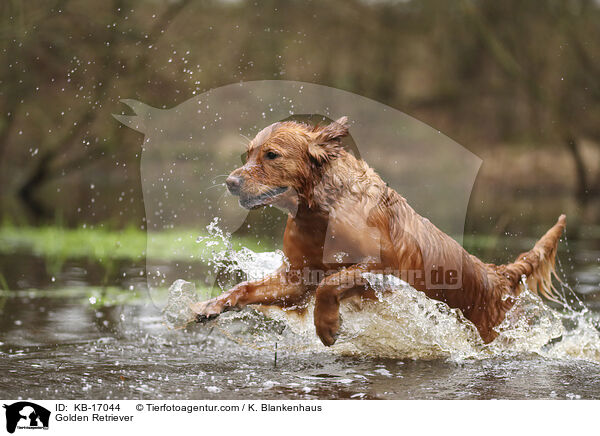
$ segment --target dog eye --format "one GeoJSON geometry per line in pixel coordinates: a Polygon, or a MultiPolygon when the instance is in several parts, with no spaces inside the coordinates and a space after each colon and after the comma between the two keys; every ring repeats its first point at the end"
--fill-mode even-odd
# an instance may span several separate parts
{"type": "Polygon", "coordinates": [[[266,153],[266,157],[271,160],[272,160],[278,157],[279,155],[276,153],[272,151],[270,151],[266,153]]]}

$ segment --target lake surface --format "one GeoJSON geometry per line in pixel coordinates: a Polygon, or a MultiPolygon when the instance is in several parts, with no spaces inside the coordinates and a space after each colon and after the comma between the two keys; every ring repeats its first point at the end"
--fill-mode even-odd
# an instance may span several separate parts
{"type": "Polygon", "coordinates": [[[600,352],[597,320],[600,313],[600,240],[569,241],[567,253],[562,243],[560,257],[563,276],[576,292],[570,299],[576,307],[579,298],[589,310],[585,313],[564,313],[565,333],[545,346],[521,349],[508,348],[488,354],[466,353],[431,359],[385,358],[330,350],[295,334],[285,320],[271,321],[249,309],[208,325],[192,325],[180,330],[167,329],[160,311],[147,296],[143,262],[119,261],[107,271],[97,263],[75,259],[64,262],[57,274],[46,259],[27,254],[3,255],[0,259],[7,288],[0,295],[0,396],[5,398],[64,399],[338,399],[600,399],[600,352]],[[589,328],[584,332],[573,328],[584,317],[589,328]]]}

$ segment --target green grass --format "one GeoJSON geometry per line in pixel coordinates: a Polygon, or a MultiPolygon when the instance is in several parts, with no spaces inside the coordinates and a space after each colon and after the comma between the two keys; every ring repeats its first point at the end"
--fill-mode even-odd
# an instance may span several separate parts
{"type": "MultiPolygon", "coordinates": [[[[45,289],[0,290],[0,299],[5,298],[21,298],[36,299],[40,298],[49,299],[67,299],[94,308],[107,307],[123,305],[139,305],[147,303],[150,297],[146,290],[141,289],[129,290],[114,286],[99,287],[97,286],[87,286],[83,287],[60,287],[51,290],[45,289]]],[[[153,290],[153,296],[164,299],[168,296],[168,290],[164,288],[153,290]]],[[[206,290],[200,288],[201,295],[207,295],[206,290]]]]}
{"type": "MultiPolygon", "coordinates": [[[[89,228],[67,228],[55,226],[35,227],[21,227],[4,224],[0,228],[0,254],[24,253],[43,257],[50,262],[55,261],[61,264],[65,259],[84,258],[104,263],[113,260],[140,260],[146,259],[168,261],[200,261],[211,257],[211,252],[225,249],[223,242],[210,246],[206,244],[207,240],[196,242],[199,236],[206,237],[207,233],[198,229],[168,230],[148,234],[143,230],[133,227],[122,230],[112,230],[101,227],[89,228]]],[[[533,246],[534,240],[523,241],[523,237],[516,241],[497,235],[465,235],[463,242],[466,249],[478,252],[484,250],[492,250],[500,244],[517,243],[533,246]]],[[[232,243],[234,250],[244,246],[256,251],[269,251],[275,248],[248,237],[232,237],[232,243]]],[[[0,278],[0,289],[4,286],[0,278]]]]}
{"type": "MultiPolygon", "coordinates": [[[[170,261],[184,260],[193,261],[210,257],[210,252],[224,249],[223,242],[213,246],[208,246],[205,241],[199,243],[195,241],[200,236],[207,236],[206,232],[195,229],[171,230],[148,234],[143,230],[132,228],[117,231],[100,228],[80,228],[72,229],[56,227],[29,227],[1,226],[0,231],[0,254],[27,253],[51,259],[87,258],[96,261],[123,259],[150,259],[170,261]]],[[[266,251],[272,247],[262,246],[252,238],[232,238],[233,249],[238,249],[244,246],[256,251],[266,251]]]]}

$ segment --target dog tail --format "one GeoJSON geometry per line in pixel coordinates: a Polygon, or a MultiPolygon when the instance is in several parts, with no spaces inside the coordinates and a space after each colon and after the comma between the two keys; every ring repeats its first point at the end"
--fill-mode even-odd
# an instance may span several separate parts
{"type": "Polygon", "coordinates": [[[559,294],[552,283],[552,276],[556,277],[559,282],[561,281],[556,274],[555,267],[555,258],[557,250],[558,241],[564,231],[566,224],[566,216],[562,214],[555,225],[547,231],[545,235],[540,239],[530,251],[520,254],[514,263],[505,265],[502,272],[509,280],[516,294],[520,293],[523,289],[523,277],[525,277],[525,281],[529,290],[545,297],[553,301],[558,301],[559,294]]]}

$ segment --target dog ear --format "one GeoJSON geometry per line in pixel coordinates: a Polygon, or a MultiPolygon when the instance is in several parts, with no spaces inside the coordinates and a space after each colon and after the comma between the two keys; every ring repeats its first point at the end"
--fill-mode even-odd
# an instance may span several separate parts
{"type": "Polygon", "coordinates": [[[345,116],[322,128],[317,127],[315,131],[316,134],[315,141],[309,145],[308,151],[311,158],[320,164],[324,163],[338,156],[342,149],[342,148],[338,140],[348,134],[348,118],[345,116]]]}
{"type": "Polygon", "coordinates": [[[349,128],[348,123],[348,119],[345,115],[337,120],[326,126],[318,130],[317,133],[318,142],[323,143],[338,139],[347,135],[349,128]]]}

